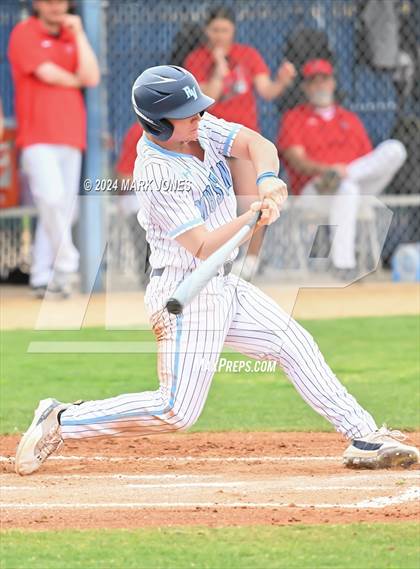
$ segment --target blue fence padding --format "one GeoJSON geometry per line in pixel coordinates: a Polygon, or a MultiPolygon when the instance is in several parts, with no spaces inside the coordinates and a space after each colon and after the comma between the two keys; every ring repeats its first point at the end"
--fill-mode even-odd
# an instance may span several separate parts
{"type": "Polygon", "coordinates": [[[13,28],[19,20],[20,12],[18,1],[8,2],[0,3],[0,93],[3,105],[3,111],[6,117],[14,117],[13,95],[12,80],[7,55],[7,51],[10,34],[13,28]]]}

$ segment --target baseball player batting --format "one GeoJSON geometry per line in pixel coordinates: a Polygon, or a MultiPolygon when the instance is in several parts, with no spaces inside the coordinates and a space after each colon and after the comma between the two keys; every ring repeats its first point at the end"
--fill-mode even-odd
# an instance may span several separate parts
{"type": "Polygon", "coordinates": [[[419,450],[403,443],[401,433],[378,427],[372,417],[345,389],[327,364],[312,336],[259,289],[229,272],[238,248],[222,249],[239,233],[241,240],[250,239],[257,212],[261,212],[255,230],[275,222],[287,195],[286,185],[278,178],[279,162],[275,146],[259,134],[245,127],[216,118],[206,111],[214,101],[202,93],[195,78],[182,67],[158,66],[146,70],[136,80],[132,93],[133,107],[145,133],[138,143],[134,177],[138,185],[139,211],[137,219],[146,231],[151,251],[150,261],[153,271],[144,297],[158,345],[158,365],[159,387],[156,391],[127,394],[108,399],[66,405],[53,399],[42,400],[35,412],[34,420],[18,446],[16,458],[16,472],[22,475],[33,473],[65,440],[112,436],[139,436],[187,429],[197,421],[205,404],[218,358],[225,344],[256,360],[274,360],[284,371],[303,399],[351,441],[343,456],[346,466],[379,468],[413,464],[419,461],[419,450]],[[238,217],[234,190],[227,160],[228,156],[252,162],[257,175],[256,182],[260,197],[247,212],[238,217]],[[167,310],[166,303],[197,269],[201,272],[200,285],[190,294],[185,294],[173,314],[167,310]],[[220,264],[217,273],[211,272],[198,268],[214,255],[220,264]],[[228,256],[221,260],[220,249],[228,256]]]}

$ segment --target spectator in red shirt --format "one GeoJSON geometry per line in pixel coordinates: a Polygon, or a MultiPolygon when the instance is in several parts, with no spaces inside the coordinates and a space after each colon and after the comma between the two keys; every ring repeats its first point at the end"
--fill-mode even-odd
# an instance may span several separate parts
{"type": "Polygon", "coordinates": [[[250,46],[234,42],[235,30],[235,20],[232,11],[225,7],[216,7],[211,10],[206,20],[205,29],[206,43],[193,51],[187,56],[183,66],[195,75],[204,93],[213,98],[217,101],[211,111],[213,115],[234,122],[238,122],[254,130],[258,130],[257,108],[254,90],[266,100],[272,100],[281,95],[293,80],[296,73],[293,65],[289,62],[283,63],[278,70],[274,81],[270,77],[270,71],[264,60],[257,50],[250,46]]]}
{"type": "MultiPolygon", "coordinates": [[[[333,68],[330,62],[318,59],[309,61],[302,67],[303,89],[308,102],[288,111],[284,116],[279,133],[278,148],[285,159],[292,193],[305,195],[335,194],[329,202],[329,224],[336,227],[331,253],[334,266],[345,275],[356,266],[355,253],[355,240],[357,216],[361,194],[379,194],[388,184],[406,159],[406,151],[404,145],[395,139],[383,142],[374,150],[364,127],[358,116],[337,104],[334,100],[336,85],[333,68]]],[[[325,207],[325,200],[319,200],[319,207],[325,207]]],[[[314,207],[314,200],[309,203],[314,207]]]]}
{"type": "Polygon", "coordinates": [[[80,17],[69,13],[70,4],[69,0],[33,0],[34,15],[16,25],[11,34],[9,45],[9,56],[15,88],[15,106],[17,121],[17,145],[21,150],[22,169],[28,180],[39,214],[32,260],[30,283],[38,296],[43,296],[47,289],[67,297],[72,274],[78,270],[79,254],[72,241],[71,226],[76,216],[76,198],[79,189],[82,153],[86,143],[85,110],[81,88],[97,86],[100,76],[98,63],[85,34],[80,17]]]}
{"type": "MultiPolygon", "coordinates": [[[[270,77],[270,71],[262,56],[253,46],[235,43],[235,19],[232,11],[228,8],[220,6],[211,9],[206,19],[205,30],[205,44],[197,48],[188,55],[183,66],[195,75],[204,93],[218,101],[211,108],[211,114],[226,120],[239,123],[254,130],[259,130],[255,92],[268,102],[280,96],[294,80],[296,73],[294,66],[288,60],[278,68],[274,81],[270,77]]],[[[231,160],[230,167],[240,208],[246,210],[259,194],[254,182],[256,177],[251,164],[243,161],[231,160]]],[[[258,231],[250,242],[246,258],[240,260],[241,267],[236,266],[242,277],[248,280],[257,272],[259,264],[258,255],[263,239],[264,233],[258,231]]]]}

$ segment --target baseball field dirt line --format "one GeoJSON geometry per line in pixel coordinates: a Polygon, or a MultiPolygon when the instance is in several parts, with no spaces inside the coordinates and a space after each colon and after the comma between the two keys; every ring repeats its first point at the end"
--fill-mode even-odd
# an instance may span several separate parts
{"type": "MultiPolygon", "coordinates": [[[[36,487],[39,483],[38,477],[41,476],[44,481],[57,481],[64,482],[70,480],[84,480],[107,481],[118,480],[136,483],[140,481],[145,482],[149,482],[148,487],[153,486],[155,482],[159,482],[159,486],[164,486],[170,482],[180,485],[178,481],[185,481],[181,483],[190,485],[199,480],[198,484],[204,483],[211,481],[215,484],[226,479],[224,474],[167,474],[163,473],[155,474],[70,474],[68,475],[46,474],[42,471],[35,475],[17,480],[24,480],[28,485],[31,481],[35,481],[35,486],[27,486],[30,488],[36,487]]],[[[368,474],[362,474],[352,475],[345,472],[345,482],[341,476],[329,476],[327,481],[329,485],[333,484],[335,488],[339,488],[341,483],[343,488],[356,488],[358,489],[365,488],[359,483],[364,481],[368,489],[372,489],[372,473],[367,470],[368,474]],[[358,485],[353,487],[351,485],[351,481],[356,481],[358,485]]],[[[385,471],[379,471],[378,475],[384,472],[386,473],[386,479],[389,484],[389,488],[394,488],[395,483],[401,484],[401,474],[403,474],[404,480],[411,480],[420,481],[420,472],[416,471],[402,470],[387,470],[385,471]]],[[[294,477],[293,482],[293,488],[299,488],[294,477]]],[[[15,474],[11,472],[12,481],[16,482],[15,474]]],[[[326,486],[319,485],[320,490],[326,486]]],[[[8,487],[2,485],[2,490],[8,487]]],[[[380,488],[386,487],[383,483],[380,488]]]]}
{"type": "Polygon", "coordinates": [[[135,483],[122,477],[107,479],[107,496],[97,489],[101,487],[100,479],[94,475],[82,477],[71,475],[63,478],[60,483],[41,473],[28,485],[28,478],[17,478],[12,474],[3,475],[1,482],[1,500],[0,505],[1,509],[102,508],[172,508],[211,507],[215,506],[226,507],[268,508],[287,507],[292,501],[298,507],[333,508],[381,508],[391,505],[413,501],[420,497],[420,486],[412,485],[415,481],[420,482],[420,474],[400,473],[396,476],[381,472],[370,479],[374,486],[367,486],[363,480],[356,481],[346,473],[341,476],[318,476],[315,481],[313,476],[263,476],[259,475],[241,476],[204,475],[196,481],[179,483],[175,480],[158,483],[135,483]],[[77,495],[77,500],[63,501],[63,496],[77,495]],[[362,489],[364,493],[364,500],[360,499],[362,489]]]}
{"type": "MultiPolygon", "coordinates": [[[[1,503],[0,507],[6,511],[11,510],[43,510],[70,509],[74,510],[87,509],[127,509],[131,510],[152,509],[163,509],[184,508],[188,509],[197,507],[208,508],[222,508],[273,509],[290,507],[291,502],[277,502],[273,500],[268,502],[248,501],[244,499],[236,501],[221,502],[220,500],[179,501],[155,502],[132,502],[128,501],[120,502],[35,502],[19,503],[7,502],[1,503]]],[[[345,509],[361,509],[384,508],[391,505],[402,504],[416,500],[420,497],[420,488],[410,487],[399,495],[390,497],[386,496],[380,496],[358,502],[342,503],[338,502],[330,503],[293,503],[296,508],[330,509],[334,508],[345,509]]],[[[309,486],[308,491],[314,491],[309,486]]]]}
{"type": "MultiPolygon", "coordinates": [[[[341,461],[341,456],[330,457],[318,456],[293,457],[254,456],[250,457],[245,456],[241,457],[208,457],[186,456],[143,457],[129,457],[91,456],[66,456],[58,455],[50,457],[49,461],[74,462],[100,462],[102,461],[115,463],[116,462],[126,462],[131,461],[140,462],[144,461],[151,462],[179,463],[186,462],[190,463],[207,462],[244,462],[248,463],[257,462],[286,462],[313,461],[317,462],[332,461],[341,461]]],[[[0,462],[13,462],[13,457],[3,456],[0,455],[0,462]]]]}

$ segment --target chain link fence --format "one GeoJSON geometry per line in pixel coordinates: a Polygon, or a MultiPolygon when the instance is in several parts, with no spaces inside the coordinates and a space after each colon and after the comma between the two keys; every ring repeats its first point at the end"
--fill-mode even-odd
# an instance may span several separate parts
{"type": "MultiPolygon", "coordinates": [[[[393,213],[389,228],[381,215],[365,216],[361,207],[357,222],[356,252],[359,263],[363,262],[365,271],[376,267],[370,235],[377,234],[376,245],[383,244],[381,261],[387,268],[398,244],[420,241],[420,162],[420,8],[418,0],[226,0],[222,2],[204,2],[192,0],[167,0],[105,1],[101,3],[105,21],[102,84],[107,100],[108,134],[112,143],[107,151],[111,174],[128,177],[136,141],[140,133],[131,106],[131,87],[136,77],[147,67],[167,63],[186,66],[193,71],[206,90],[217,92],[215,114],[229,120],[250,123],[279,146],[283,176],[288,181],[290,194],[298,196],[306,187],[296,183],[296,164],[278,138],[287,114],[308,101],[308,90],[303,86],[315,77],[303,77],[302,70],[310,60],[328,61],[333,66],[336,83],[335,100],[362,121],[373,147],[391,138],[402,141],[408,157],[377,193],[383,196],[403,196],[402,200],[392,199],[389,206],[393,213]],[[290,68],[283,65],[286,60],[296,69],[296,77],[290,81],[290,68]],[[214,75],[222,75],[221,83],[215,86],[214,75]]],[[[264,241],[261,270],[271,266],[281,269],[300,269],[296,248],[303,241],[311,249],[316,238],[319,256],[329,249],[331,237],[328,215],[307,219],[296,229],[293,201],[285,214],[281,231],[271,227],[264,241]],[[313,230],[325,225],[324,231],[313,230]]],[[[147,281],[144,273],[146,250],[144,234],[134,221],[134,202],[130,196],[109,199],[108,215],[112,216],[112,249],[122,271],[143,287],[147,281]]],[[[21,15],[21,2],[0,5],[0,41],[2,57],[0,63],[1,93],[6,116],[13,116],[11,79],[4,55],[10,29],[21,15]]],[[[292,146],[304,145],[307,140],[307,123],[291,142],[292,146]]],[[[342,161],[343,153],[338,152],[336,161],[332,150],[328,164],[342,161]]],[[[2,251],[1,270],[3,275],[8,262],[2,251]]],[[[305,262],[304,270],[310,274],[313,268],[310,262],[305,262]]],[[[322,116],[319,121],[328,122],[332,117],[322,116]]],[[[338,132],[337,146],[344,144],[338,132]]],[[[361,183],[360,193],[368,193],[361,183]]],[[[5,231],[1,217],[0,232],[5,231]]]]}

